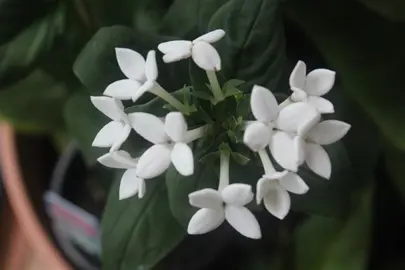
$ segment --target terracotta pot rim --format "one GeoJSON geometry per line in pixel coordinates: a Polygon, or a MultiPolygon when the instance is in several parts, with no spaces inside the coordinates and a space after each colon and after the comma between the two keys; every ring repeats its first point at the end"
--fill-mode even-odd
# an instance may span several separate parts
{"type": "Polygon", "coordinates": [[[24,184],[23,177],[19,163],[14,130],[8,123],[0,123],[0,153],[4,188],[8,196],[12,210],[13,211],[22,231],[30,244],[43,258],[45,258],[51,269],[60,270],[73,270],[64,259],[48,237],[44,229],[41,225],[29,199],[26,188],[24,184]]]}

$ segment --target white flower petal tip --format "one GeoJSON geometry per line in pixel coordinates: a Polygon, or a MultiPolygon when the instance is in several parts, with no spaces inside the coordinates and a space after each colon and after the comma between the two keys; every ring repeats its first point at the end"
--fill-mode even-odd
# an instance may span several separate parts
{"type": "Polygon", "coordinates": [[[171,155],[171,150],[168,146],[160,144],[156,144],[145,151],[138,161],[137,168],[136,172],[138,176],[144,179],[148,179],[153,178],[158,176],[168,169],[170,165],[171,161],[170,157],[171,155]]]}
{"type": "Polygon", "coordinates": [[[138,198],[142,198],[144,194],[145,189],[145,185],[144,180],[138,177],[134,169],[130,169],[132,170],[127,170],[123,175],[121,179],[119,190],[119,200],[121,200],[129,198],[137,194],[138,194],[138,198]]]}
{"type": "Polygon", "coordinates": [[[269,147],[272,154],[277,163],[284,168],[288,170],[293,172],[297,172],[298,168],[295,145],[292,137],[286,133],[281,131],[278,131],[273,134],[269,147]]]}
{"type": "Polygon", "coordinates": [[[123,119],[125,115],[124,111],[123,113],[124,107],[122,103],[122,102],[117,99],[111,97],[101,96],[91,96],[90,98],[92,103],[98,110],[111,119],[117,121],[119,121],[123,119]]]}
{"type": "Polygon", "coordinates": [[[116,48],[115,51],[118,64],[121,70],[127,78],[139,81],[145,81],[145,76],[144,72],[145,70],[145,60],[142,55],[137,52],[127,48],[116,48]]]}
{"type": "Polygon", "coordinates": [[[271,137],[272,131],[269,127],[264,124],[260,122],[256,121],[256,122],[251,123],[246,129],[244,133],[243,141],[252,151],[257,152],[260,150],[264,149],[265,147],[269,145],[271,137]]]}
{"type": "Polygon", "coordinates": [[[256,218],[248,209],[244,207],[240,207],[229,205],[225,206],[225,217],[228,223],[237,231],[244,236],[248,238],[255,239],[260,239],[262,236],[260,226],[256,218]]]}
{"type": "Polygon", "coordinates": [[[154,81],[157,79],[158,75],[158,70],[156,60],[156,52],[153,50],[152,50],[148,52],[145,65],[145,75],[148,81],[154,81]]]}
{"type": "Polygon", "coordinates": [[[183,143],[176,143],[173,148],[171,152],[171,160],[174,166],[179,173],[184,176],[189,176],[193,174],[194,172],[194,161],[193,154],[191,149],[187,144],[183,143]]]}
{"type": "Polygon", "coordinates": [[[224,188],[221,193],[222,199],[225,203],[236,206],[243,206],[249,203],[253,200],[254,196],[251,186],[246,184],[236,183],[237,184],[232,184],[224,188]]]}
{"type": "Polygon", "coordinates": [[[322,96],[327,93],[331,90],[335,82],[335,77],[336,73],[333,71],[326,69],[315,69],[308,74],[306,78],[305,92],[312,96],[322,96]]]}
{"type": "Polygon", "coordinates": [[[132,158],[129,154],[128,152],[121,150],[119,151],[113,152],[105,154],[97,159],[98,162],[103,165],[107,167],[114,168],[123,168],[127,169],[132,168],[136,168],[137,164],[137,159],[132,158]]]}
{"type": "Polygon", "coordinates": [[[175,142],[182,142],[186,133],[188,128],[187,125],[186,121],[183,115],[179,112],[171,112],[166,115],[165,120],[165,129],[168,136],[175,142]]]}
{"type": "Polygon", "coordinates": [[[157,144],[165,143],[168,138],[165,129],[165,125],[162,120],[154,115],[147,113],[139,112],[135,112],[137,113],[132,113],[128,115],[129,120],[134,130],[142,137],[152,143],[157,144]]]}
{"type": "Polygon", "coordinates": [[[320,145],[312,143],[307,143],[305,149],[305,159],[306,163],[311,170],[317,174],[327,179],[330,179],[331,173],[331,162],[329,156],[325,150],[320,145]]]}
{"type": "Polygon", "coordinates": [[[207,71],[217,71],[221,70],[221,60],[219,55],[215,48],[213,46],[206,42],[198,42],[193,46],[192,51],[192,57],[194,62],[201,68],[207,71]]]}
{"type": "Polygon", "coordinates": [[[285,218],[288,213],[290,209],[291,203],[290,195],[288,193],[281,185],[277,184],[273,184],[268,190],[266,195],[264,197],[264,205],[267,210],[273,215],[279,219],[281,220],[285,218]]]}
{"type": "Polygon", "coordinates": [[[192,43],[191,41],[181,40],[173,40],[175,41],[170,41],[158,44],[158,50],[162,52],[164,54],[172,54],[170,53],[183,54],[188,55],[188,57],[191,56],[192,43]]]}
{"type": "Polygon", "coordinates": [[[189,201],[190,205],[200,208],[207,208],[217,210],[223,210],[223,203],[220,192],[216,190],[208,188],[204,188],[206,189],[199,190],[189,194],[189,201]]]}
{"type": "Polygon", "coordinates": [[[276,119],[279,112],[278,104],[274,96],[268,89],[261,86],[255,85],[252,90],[250,102],[252,112],[254,116],[257,120],[262,122],[268,124],[276,119]]]}
{"type": "Polygon", "coordinates": [[[103,95],[109,96],[115,98],[122,100],[130,100],[134,92],[138,90],[141,86],[142,85],[138,82],[133,80],[127,79],[122,80],[116,81],[107,86],[107,87],[103,93],[103,95]]]}
{"type": "Polygon", "coordinates": [[[94,147],[111,147],[114,143],[120,139],[124,131],[124,124],[120,122],[116,121],[111,121],[103,127],[102,128],[96,135],[92,143],[93,148],[94,147]]]}
{"type": "Polygon", "coordinates": [[[296,89],[301,90],[303,90],[305,86],[306,74],[307,70],[306,69],[306,65],[302,60],[298,61],[291,74],[289,80],[290,86],[293,91],[296,89]]]}
{"type": "Polygon", "coordinates": [[[331,102],[324,98],[315,96],[309,96],[306,102],[318,110],[320,113],[324,114],[335,113],[334,106],[331,102]]]}
{"type": "Polygon", "coordinates": [[[204,208],[199,210],[194,214],[189,222],[187,230],[188,234],[195,235],[204,234],[214,230],[220,226],[224,222],[225,218],[224,211],[219,211],[211,209],[204,208]]]}
{"type": "Polygon", "coordinates": [[[308,186],[299,175],[295,173],[290,172],[283,176],[284,177],[279,178],[279,182],[282,187],[286,190],[292,193],[297,194],[304,194],[308,192],[309,188],[308,186]]]}
{"type": "Polygon", "coordinates": [[[214,30],[199,37],[194,40],[193,39],[193,43],[200,42],[198,41],[203,41],[209,43],[214,43],[218,41],[223,38],[223,37],[226,33],[225,31],[221,29],[216,29],[218,30],[214,30]]]}
{"type": "Polygon", "coordinates": [[[321,122],[316,125],[308,132],[307,136],[308,140],[316,143],[322,145],[326,145],[331,144],[343,138],[347,134],[351,127],[351,125],[347,123],[341,121],[335,120],[326,120],[321,122]]]}

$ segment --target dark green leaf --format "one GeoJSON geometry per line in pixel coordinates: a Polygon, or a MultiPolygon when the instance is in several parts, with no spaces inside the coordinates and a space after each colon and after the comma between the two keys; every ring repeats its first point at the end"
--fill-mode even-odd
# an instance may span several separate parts
{"type": "MultiPolygon", "coordinates": [[[[150,269],[155,265],[170,252],[184,239],[186,232],[176,221],[172,216],[169,208],[167,195],[163,177],[147,180],[145,197],[139,200],[137,196],[124,200],[118,200],[119,180],[115,182],[111,189],[108,200],[102,220],[102,253],[103,269],[108,270],[119,270],[150,269]]],[[[119,176],[121,177],[122,171],[119,176]]]]}
{"type": "Polygon", "coordinates": [[[243,155],[239,153],[235,152],[231,152],[231,156],[235,161],[236,162],[241,165],[246,165],[250,160],[250,158],[243,155]]]}
{"type": "Polygon", "coordinates": [[[401,0],[357,0],[359,1],[375,12],[386,18],[390,20],[401,22],[405,21],[405,2],[401,0]]]}
{"type": "Polygon", "coordinates": [[[202,91],[192,91],[191,94],[197,97],[197,98],[209,101],[213,100],[212,94],[211,96],[208,92],[202,91]]]}
{"type": "Polygon", "coordinates": [[[404,167],[405,161],[405,153],[404,151],[400,151],[389,145],[386,148],[386,166],[389,174],[393,182],[393,183],[400,193],[404,202],[405,202],[405,165],[404,167]]]}
{"type": "Polygon", "coordinates": [[[199,3],[198,4],[197,11],[198,9],[198,28],[201,33],[205,33],[207,31],[209,22],[214,14],[219,9],[225,4],[231,0],[200,0],[195,2],[199,3]]]}
{"type": "Polygon", "coordinates": [[[60,130],[63,126],[62,109],[68,96],[68,90],[63,83],[55,81],[47,74],[40,70],[36,70],[24,79],[14,84],[0,90],[0,115],[15,126],[21,129],[33,131],[55,131],[60,130]]]}
{"type": "Polygon", "coordinates": [[[245,80],[250,84],[260,84],[274,90],[280,79],[285,60],[285,47],[284,32],[282,18],[278,0],[262,0],[258,1],[236,0],[232,0],[221,6],[213,16],[209,24],[209,29],[216,29],[220,28],[226,31],[225,37],[216,44],[215,44],[220,54],[223,63],[221,72],[225,78],[236,78],[245,80]]]}

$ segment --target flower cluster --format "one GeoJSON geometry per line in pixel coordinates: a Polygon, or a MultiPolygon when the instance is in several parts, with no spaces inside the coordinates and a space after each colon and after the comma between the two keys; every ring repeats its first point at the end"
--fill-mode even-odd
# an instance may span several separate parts
{"type": "MultiPolygon", "coordinates": [[[[145,59],[141,54],[127,48],[116,48],[116,55],[119,68],[127,78],[111,83],[104,91],[104,96],[90,97],[94,106],[112,120],[100,130],[93,141],[93,146],[110,148],[109,152],[97,159],[104,166],[126,170],[122,177],[119,190],[119,198],[124,199],[137,195],[141,199],[147,191],[145,181],[163,174],[171,165],[183,176],[191,176],[194,172],[194,159],[191,145],[194,141],[206,138],[214,130],[205,125],[189,130],[185,116],[190,115],[190,107],[177,99],[157,83],[158,71],[155,51],[150,51],[145,59]],[[175,110],[162,117],[143,112],[126,113],[121,100],[131,100],[135,103],[146,91],[168,102],[175,110]],[[139,157],[135,158],[120,148],[133,130],[152,145],[139,157]]],[[[350,128],[349,124],[336,120],[322,120],[321,114],[334,112],[333,104],[321,96],[330,91],[334,84],[335,72],[325,69],[317,69],[307,74],[305,63],[299,60],[290,77],[291,96],[279,104],[270,90],[258,85],[253,86],[250,97],[250,106],[253,119],[244,119],[243,143],[260,158],[263,168],[263,177],[256,179],[256,201],[259,205],[263,200],[266,210],[281,220],[287,215],[290,209],[290,193],[303,194],[310,189],[298,173],[299,167],[305,163],[311,170],[326,179],[330,178],[332,170],[330,158],[322,146],[333,143],[345,136],[350,128]],[[284,170],[278,172],[273,166],[269,153],[284,170]]],[[[188,226],[188,234],[204,234],[217,228],[226,220],[232,227],[244,236],[255,239],[261,238],[260,226],[254,215],[246,206],[254,200],[254,194],[250,185],[243,183],[230,183],[230,150],[220,149],[220,171],[218,189],[202,189],[189,194],[189,202],[192,206],[200,208],[191,219],[188,226]]],[[[213,106],[230,98],[224,94],[216,75],[221,69],[221,60],[219,54],[211,44],[217,42],[225,35],[225,31],[219,29],[201,36],[192,41],[180,40],[161,43],[157,49],[163,53],[163,62],[168,63],[191,57],[197,66],[205,70],[210,84],[207,88],[212,94],[211,102],[213,106]]]]}

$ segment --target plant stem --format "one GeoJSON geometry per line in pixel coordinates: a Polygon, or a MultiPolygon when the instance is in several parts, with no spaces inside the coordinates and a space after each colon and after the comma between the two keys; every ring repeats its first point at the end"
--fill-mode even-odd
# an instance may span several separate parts
{"type": "Polygon", "coordinates": [[[229,185],[229,170],[230,154],[228,150],[221,150],[220,153],[220,173],[218,191],[222,191],[225,187],[229,185]]]}
{"type": "Polygon", "coordinates": [[[184,114],[188,114],[190,113],[188,108],[182,103],[174,97],[161,86],[156,82],[155,81],[154,86],[149,92],[159,97],[167,102],[173,107],[184,114]]]}
{"type": "Polygon", "coordinates": [[[211,90],[213,94],[215,102],[215,104],[223,100],[224,100],[224,96],[222,92],[221,87],[217,78],[215,71],[206,71],[207,75],[209,81],[211,86],[211,90]]]}
{"type": "Polygon", "coordinates": [[[272,163],[268,154],[265,149],[261,149],[263,150],[259,150],[258,153],[262,163],[264,170],[265,174],[271,174],[275,172],[277,172],[276,171],[272,163]]]}
{"type": "Polygon", "coordinates": [[[184,141],[187,143],[191,142],[204,136],[208,125],[204,125],[204,126],[199,127],[192,130],[187,131],[184,141]]]}
{"type": "Polygon", "coordinates": [[[281,109],[292,103],[292,101],[290,97],[289,97],[281,103],[279,105],[279,109],[281,109]]]}

